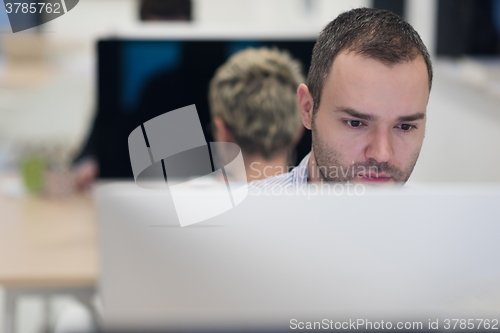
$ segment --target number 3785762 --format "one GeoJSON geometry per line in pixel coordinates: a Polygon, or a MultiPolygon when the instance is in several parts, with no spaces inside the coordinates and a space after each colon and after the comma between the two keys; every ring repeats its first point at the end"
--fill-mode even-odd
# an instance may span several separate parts
{"type": "Polygon", "coordinates": [[[61,7],[60,3],[29,3],[31,4],[25,3],[16,3],[6,2],[5,4],[7,13],[25,13],[23,14],[32,13],[30,14],[39,13],[46,13],[50,14],[51,13],[58,14],[62,13],[60,11],[61,7]]]}

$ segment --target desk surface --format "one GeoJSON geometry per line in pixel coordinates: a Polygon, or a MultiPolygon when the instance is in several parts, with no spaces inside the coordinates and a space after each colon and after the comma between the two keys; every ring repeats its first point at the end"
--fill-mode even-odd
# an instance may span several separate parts
{"type": "MultiPolygon", "coordinates": [[[[76,287],[95,286],[97,279],[97,241],[94,202],[89,194],[57,199],[39,197],[10,198],[0,193],[0,285],[7,287],[76,287]]],[[[0,184],[6,180],[2,176],[0,184]]]]}

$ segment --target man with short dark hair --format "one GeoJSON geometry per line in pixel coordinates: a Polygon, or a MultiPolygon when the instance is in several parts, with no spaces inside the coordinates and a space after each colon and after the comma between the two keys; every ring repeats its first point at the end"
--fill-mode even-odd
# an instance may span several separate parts
{"type": "Polygon", "coordinates": [[[359,182],[377,184],[403,184],[409,179],[419,155],[425,134],[426,111],[432,80],[432,66],[427,49],[414,29],[399,16],[388,11],[370,8],[358,8],[341,14],[322,31],[314,47],[307,85],[301,84],[297,91],[303,125],[312,131],[312,150],[292,172],[258,182],[258,186],[284,186],[291,184],[298,186],[311,182],[331,181],[336,182],[359,182]]]}

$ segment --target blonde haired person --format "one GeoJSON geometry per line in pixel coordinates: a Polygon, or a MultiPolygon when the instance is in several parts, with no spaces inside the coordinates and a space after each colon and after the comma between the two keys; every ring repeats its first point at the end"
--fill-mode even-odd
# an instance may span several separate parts
{"type": "Polygon", "coordinates": [[[210,83],[209,92],[210,111],[214,128],[214,137],[216,141],[233,142],[239,145],[243,154],[248,181],[255,181],[287,172],[291,152],[302,136],[303,128],[296,92],[299,85],[305,81],[301,71],[301,64],[286,52],[267,48],[249,48],[232,55],[216,72],[210,83]]]}

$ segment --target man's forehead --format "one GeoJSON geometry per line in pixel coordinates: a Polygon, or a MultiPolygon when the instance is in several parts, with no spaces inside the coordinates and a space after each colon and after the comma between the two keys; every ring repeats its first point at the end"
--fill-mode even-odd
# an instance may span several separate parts
{"type": "Polygon", "coordinates": [[[410,71],[414,71],[419,73],[421,77],[425,77],[427,85],[428,81],[428,74],[427,65],[424,60],[423,56],[419,55],[409,61],[393,63],[386,62],[351,51],[342,51],[334,59],[327,78],[335,77],[335,74],[344,73],[362,75],[366,75],[375,72],[397,75],[399,73],[406,73],[410,71]]]}
{"type": "Polygon", "coordinates": [[[421,57],[409,62],[389,66],[377,60],[358,55],[352,52],[342,52],[336,58],[323,88],[322,101],[341,107],[349,108],[366,113],[371,113],[381,110],[395,114],[399,117],[405,115],[412,115],[416,113],[425,113],[429,96],[428,79],[425,61],[421,57]]]}

